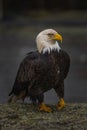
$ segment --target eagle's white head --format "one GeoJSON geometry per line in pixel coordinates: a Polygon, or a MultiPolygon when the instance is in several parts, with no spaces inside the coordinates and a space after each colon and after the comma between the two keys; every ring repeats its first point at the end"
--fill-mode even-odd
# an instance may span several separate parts
{"type": "Polygon", "coordinates": [[[48,52],[49,53],[53,50],[57,50],[59,53],[60,48],[61,49],[58,43],[58,41],[62,42],[62,36],[55,31],[56,30],[51,29],[47,29],[43,31],[38,34],[36,38],[37,48],[40,54],[42,52],[43,53],[48,52]]]}

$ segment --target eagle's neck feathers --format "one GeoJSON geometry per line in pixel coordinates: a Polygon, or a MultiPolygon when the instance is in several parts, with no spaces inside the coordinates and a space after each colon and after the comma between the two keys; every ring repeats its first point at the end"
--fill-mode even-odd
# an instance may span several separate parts
{"type": "Polygon", "coordinates": [[[42,53],[44,54],[48,52],[50,55],[50,52],[54,51],[58,51],[59,52],[61,48],[60,47],[57,41],[56,42],[56,43],[45,47],[43,48],[42,53]]]}
{"type": "Polygon", "coordinates": [[[59,52],[61,48],[60,47],[57,41],[54,42],[56,43],[49,43],[49,41],[46,42],[42,40],[43,41],[39,41],[39,39],[37,43],[37,48],[39,52],[39,53],[43,53],[43,54],[47,52],[49,53],[54,50],[57,50],[59,52]]]}

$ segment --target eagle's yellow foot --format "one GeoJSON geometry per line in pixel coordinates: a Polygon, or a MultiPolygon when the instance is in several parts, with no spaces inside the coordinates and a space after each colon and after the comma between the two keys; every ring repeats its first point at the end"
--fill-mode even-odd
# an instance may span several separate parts
{"type": "Polygon", "coordinates": [[[57,105],[57,109],[60,110],[64,108],[65,107],[65,103],[63,98],[61,98],[57,105]]]}
{"type": "Polygon", "coordinates": [[[50,112],[52,111],[50,107],[47,106],[43,103],[42,102],[39,106],[39,111],[50,112]]]}

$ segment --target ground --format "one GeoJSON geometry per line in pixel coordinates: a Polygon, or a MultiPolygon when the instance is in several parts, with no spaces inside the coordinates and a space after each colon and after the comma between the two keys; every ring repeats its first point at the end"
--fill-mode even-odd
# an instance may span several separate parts
{"type": "Polygon", "coordinates": [[[51,105],[50,107],[54,110],[52,111],[54,112],[50,113],[39,112],[37,108],[39,107],[37,105],[35,106],[31,104],[27,104],[17,103],[15,104],[0,104],[0,130],[34,130],[78,130],[76,129],[82,130],[86,130],[87,128],[87,103],[78,103],[72,104],[74,103],[68,103],[64,109],[60,111],[57,111],[56,107],[51,105]]]}

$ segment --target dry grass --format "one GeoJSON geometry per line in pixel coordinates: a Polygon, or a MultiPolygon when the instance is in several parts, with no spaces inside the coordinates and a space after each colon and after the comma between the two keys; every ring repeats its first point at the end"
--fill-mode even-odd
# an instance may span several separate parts
{"type": "Polygon", "coordinates": [[[36,104],[36,106],[34,106],[31,104],[22,104],[18,103],[16,104],[1,104],[0,107],[0,130],[10,130],[8,129],[15,130],[55,130],[75,130],[79,129],[80,130],[87,129],[87,105],[86,103],[74,104],[67,104],[67,105],[63,110],[59,111],[58,112],[55,106],[51,106],[51,108],[54,110],[52,111],[54,112],[50,113],[39,112],[37,108],[38,108],[36,104]]]}

